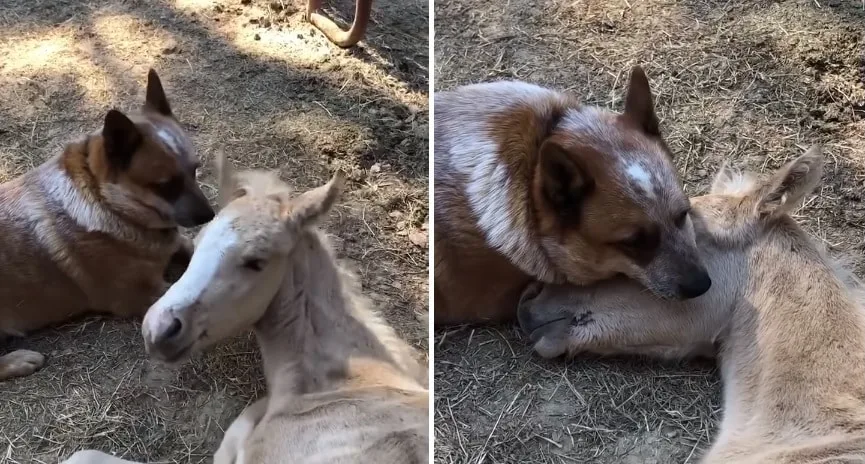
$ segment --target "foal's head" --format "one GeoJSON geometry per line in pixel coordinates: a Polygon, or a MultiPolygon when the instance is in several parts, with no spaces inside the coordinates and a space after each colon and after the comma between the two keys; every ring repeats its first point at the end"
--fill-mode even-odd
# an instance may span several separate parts
{"type": "Polygon", "coordinates": [[[185,274],[147,311],[142,330],[147,350],[153,356],[168,361],[177,361],[187,355],[249,327],[261,318],[280,287],[288,257],[306,230],[314,226],[319,219],[327,215],[342,191],[343,175],[339,172],[325,185],[294,197],[290,188],[273,173],[257,171],[234,172],[223,155],[220,159],[220,212],[197,236],[195,250],[185,274]]]}

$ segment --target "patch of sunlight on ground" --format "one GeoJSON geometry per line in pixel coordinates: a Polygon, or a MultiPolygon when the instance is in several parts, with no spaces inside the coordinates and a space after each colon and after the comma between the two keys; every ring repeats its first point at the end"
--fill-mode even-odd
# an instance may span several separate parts
{"type": "Polygon", "coordinates": [[[200,11],[214,6],[218,3],[213,0],[175,0],[175,6],[182,9],[188,9],[198,11],[200,11]]]}
{"type": "Polygon", "coordinates": [[[75,61],[73,41],[71,36],[56,35],[58,36],[23,40],[13,44],[8,44],[2,51],[4,56],[2,72],[7,74],[18,73],[23,73],[55,68],[59,65],[67,65],[75,61]]]}
{"type": "Polygon", "coordinates": [[[296,65],[302,65],[320,64],[328,61],[332,54],[331,47],[318,32],[313,40],[310,36],[312,26],[304,23],[294,26],[283,26],[283,30],[262,29],[254,34],[248,33],[235,34],[233,41],[238,50],[256,55],[285,60],[296,65]],[[257,35],[260,39],[256,40],[257,35]]]}
{"type": "Polygon", "coordinates": [[[0,69],[0,75],[11,77],[32,79],[52,75],[73,74],[87,97],[92,101],[104,101],[112,88],[108,75],[95,63],[90,58],[90,50],[76,42],[73,28],[64,29],[56,29],[47,34],[42,34],[38,37],[28,38],[12,43],[7,43],[0,47],[0,62],[5,63],[0,69]]]}

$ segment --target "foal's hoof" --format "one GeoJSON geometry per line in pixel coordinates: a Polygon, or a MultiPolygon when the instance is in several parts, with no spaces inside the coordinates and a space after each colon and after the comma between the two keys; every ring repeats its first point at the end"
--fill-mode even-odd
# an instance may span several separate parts
{"type": "Polygon", "coordinates": [[[37,352],[26,350],[18,350],[1,357],[0,358],[0,380],[31,375],[44,365],[44,356],[37,352]]]}

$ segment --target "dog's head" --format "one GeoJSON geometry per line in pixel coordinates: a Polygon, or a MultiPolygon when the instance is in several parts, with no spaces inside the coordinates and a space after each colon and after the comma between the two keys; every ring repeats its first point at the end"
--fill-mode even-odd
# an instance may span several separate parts
{"type": "Polygon", "coordinates": [[[214,217],[214,211],[196,181],[196,172],[199,167],[199,160],[190,139],[172,113],[160,80],[155,71],[149,70],[145,102],[140,113],[128,116],[113,108],[107,113],[102,131],[96,139],[102,143],[89,142],[87,148],[90,168],[98,182],[101,195],[124,216],[151,228],[192,227],[206,223],[214,217]]]}
{"type": "Polygon", "coordinates": [[[682,189],[669,151],[661,136],[648,81],[641,68],[635,67],[631,76],[624,113],[618,114],[593,107],[584,107],[566,112],[552,132],[542,143],[533,176],[532,199],[544,248],[552,261],[568,280],[576,284],[587,284],[619,274],[625,274],[640,282],[661,298],[686,299],[701,295],[709,289],[711,281],[697,252],[693,227],[689,217],[690,204],[682,189]]]}

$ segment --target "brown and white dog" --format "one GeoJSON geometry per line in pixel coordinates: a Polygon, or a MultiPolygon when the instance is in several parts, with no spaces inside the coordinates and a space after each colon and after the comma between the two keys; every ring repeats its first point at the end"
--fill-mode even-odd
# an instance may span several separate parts
{"type": "Polygon", "coordinates": [[[671,154],[661,136],[648,80],[641,67],[633,68],[623,114],[618,114],[596,107],[580,105],[574,97],[528,83],[509,81],[471,85],[434,95],[435,135],[434,225],[435,237],[435,324],[502,321],[514,318],[521,291],[530,281],[586,285],[621,274],[634,278],[663,299],[689,299],[705,293],[712,283],[696,250],[694,232],[688,214],[690,207],[673,164],[671,154]]]}
{"type": "MultiPolygon", "coordinates": [[[[162,277],[174,252],[191,254],[190,243],[179,234],[178,226],[191,227],[207,223],[215,214],[196,182],[198,159],[186,134],[173,115],[157,74],[152,69],[148,76],[146,100],[140,113],[128,116],[116,110],[107,112],[102,129],[66,146],[64,152],[18,178],[0,186],[0,335],[18,335],[89,312],[103,312],[121,316],[142,315],[169,287],[162,277]]],[[[32,351],[20,350],[0,357],[0,380],[32,373],[43,364],[43,355],[32,351]]]]}

